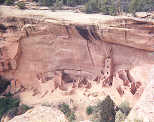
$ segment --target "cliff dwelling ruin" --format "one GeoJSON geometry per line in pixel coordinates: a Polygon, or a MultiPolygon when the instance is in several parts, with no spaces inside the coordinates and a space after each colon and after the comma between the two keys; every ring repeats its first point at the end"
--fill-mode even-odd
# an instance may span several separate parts
{"type": "MultiPolygon", "coordinates": [[[[77,90],[83,91],[83,96],[90,101],[94,95],[94,98],[103,96],[110,94],[112,95],[114,100],[118,103],[123,99],[127,99],[133,106],[137,102],[144,92],[144,89],[149,85],[149,75],[151,75],[151,71],[154,67],[154,55],[152,54],[154,50],[154,33],[152,33],[154,29],[154,22],[141,19],[126,17],[109,17],[102,14],[100,18],[96,16],[94,18],[89,15],[83,15],[86,19],[80,20],[82,16],[78,18],[77,13],[70,15],[72,19],[68,19],[66,15],[64,17],[65,22],[58,16],[54,18],[56,16],[47,17],[45,16],[38,20],[35,16],[37,16],[37,11],[34,16],[25,15],[26,17],[19,15],[6,17],[1,15],[0,19],[0,42],[0,75],[5,77],[10,80],[14,79],[17,83],[16,90],[23,89],[32,90],[33,94],[32,96],[42,98],[48,94],[60,97],[66,96],[66,97],[75,95],[77,90]]],[[[85,100],[82,97],[79,101],[85,100]]],[[[30,102],[34,101],[27,101],[30,102]]]]}

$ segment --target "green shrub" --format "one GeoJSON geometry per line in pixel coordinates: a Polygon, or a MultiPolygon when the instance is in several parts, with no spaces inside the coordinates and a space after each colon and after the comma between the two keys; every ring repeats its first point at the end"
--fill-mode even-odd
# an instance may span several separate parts
{"type": "Polygon", "coordinates": [[[129,5],[129,12],[135,14],[135,12],[145,12],[154,10],[154,1],[152,0],[131,0],[131,1],[129,5]]]}
{"type": "Polygon", "coordinates": [[[7,117],[12,118],[15,117],[17,115],[18,109],[15,107],[11,109],[6,112],[3,116],[9,116],[7,117]]]}
{"type": "Polygon", "coordinates": [[[128,102],[124,101],[126,102],[122,102],[119,106],[120,111],[126,115],[126,117],[129,113],[131,109],[128,102]]]}
{"type": "Polygon", "coordinates": [[[71,109],[70,109],[68,104],[63,103],[58,106],[61,112],[62,111],[65,115],[69,115],[71,113],[71,109]]]}
{"type": "Polygon", "coordinates": [[[57,2],[54,0],[38,0],[39,4],[42,6],[49,6],[53,5],[53,3],[57,2]]]}
{"type": "Polygon", "coordinates": [[[107,96],[104,100],[98,103],[94,108],[94,112],[93,112],[94,114],[93,121],[100,122],[115,122],[115,114],[116,116],[115,108],[115,104],[111,98],[109,97],[111,96],[107,96]]]}
{"type": "Polygon", "coordinates": [[[12,0],[5,0],[5,5],[9,5],[8,6],[13,4],[15,2],[12,0]]]}
{"type": "Polygon", "coordinates": [[[58,105],[59,110],[63,112],[66,117],[67,117],[70,122],[74,121],[76,119],[75,114],[69,107],[69,105],[65,103],[61,103],[63,104],[58,105]]]}
{"type": "Polygon", "coordinates": [[[4,95],[6,97],[11,97],[12,95],[10,92],[4,95]]]}
{"type": "Polygon", "coordinates": [[[91,115],[92,114],[94,110],[93,106],[88,106],[86,109],[86,111],[87,115],[91,115]]]}
{"type": "MultiPolygon", "coordinates": [[[[10,81],[0,76],[0,94],[4,92],[8,86],[9,84],[10,86],[10,81]]],[[[4,27],[5,29],[5,26],[4,27]]]]}
{"type": "Polygon", "coordinates": [[[20,100],[16,98],[10,97],[3,97],[5,98],[0,98],[0,119],[3,115],[4,114],[10,110],[19,106],[19,104],[20,100]]]}
{"type": "Polygon", "coordinates": [[[62,9],[63,3],[63,1],[61,0],[56,0],[56,4],[55,2],[54,7],[57,9],[62,9]]]}
{"type": "Polygon", "coordinates": [[[88,1],[85,5],[86,14],[87,13],[94,13],[99,12],[99,8],[98,8],[96,0],[92,0],[88,1]]]}
{"type": "Polygon", "coordinates": [[[117,9],[117,5],[116,5],[114,0],[103,0],[101,3],[100,7],[100,11],[104,13],[102,14],[111,15],[116,15],[118,10],[117,9]]]}
{"type": "Polygon", "coordinates": [[[115,103],[113,101],[110,97],[111,96],[108,96],[105,98],[106,99],[102,101],[99,106],[101,108],[100,112],[101,118],[101,122],[114,122],[115,120],[115,109],[114,109],[115,107],[115,103]]]}
{"type": "Polygon", "coordinates": [[[74,112],[71,112],[68,118],[69,121],[72,122],[76,119],[75,114],[74,112]]]}
{"type": "Polygon", "coordinates": [[[126,120],[126,115],[122,112],[119,110],[116,114],[115,118],[115,122],[124,122],[125,118],[126,120]]]}
{"type": "Polygon", "coordinates": [[[25,3],[21,1],[17,3],[17,6],[21,9],[25,9],[25,3]]]}
{"type": "Polygon", "coordinates": [[[110,15],[116,15],[118,11],[117,7],[118,5],[116,4],[118,3],[113,0],[89,0],[85,5],[85,9],[87,13],[102,12],[103,14],[110,15]]]}

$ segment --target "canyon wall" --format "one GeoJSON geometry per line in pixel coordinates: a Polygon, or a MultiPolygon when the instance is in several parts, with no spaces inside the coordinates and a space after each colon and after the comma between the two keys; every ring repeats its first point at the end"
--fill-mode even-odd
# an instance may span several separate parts
{"type": "Polygon", "coordinates": [[[144,67],[144,65],[152,67],[154,55],[151,51],[153,50],[153,30],[154,26],[152,22],[143,22],[138,20],[121,18],[104,22],[105,26],[101,26],[104,24],[89,25],[81,24],[55,23],[43,21],[37,21],[33,18],[2,17],[1,22],[6,28],[6,32],[2,33],[2,41],[5,37],[6,42],[13,42],[20,46],[20,50],[17,47],[9,46],[10,50],[7,54],[15,55],[20,52],[20,58],[17,64],[17,69],[10,72],[1,73],[11,78],[12,76],[21,81],[27,84],[32,81],[36,81],[42,77],[46,80],[52,78],[53,74],[52,72],[59,71],[63,71],[64,74],[63,77],[66,81],[71,82],[74,78],[76,79],[82,76],[93,80],[99,75],[105,73],[105,60],[109,55],[111,49],[112,51],[112,68],[113,72],[112,75],[114,76],[118,70],[129,70],[133,72],[134,68],[138,68],[141,72],[145,73],[144,77],[140,78],[136,74],[137,80],[145,80],[148,70],[139,69],[144,67]],[[125,21],[125,25],[122,24],[124,20],[125,21]]]}
{"type": "Polygon", "coordinates": [[[39,89],[40,82],[45,82],[52,79],[60,72],[62,75],[62,79],[64,83],[68,83],[80,80],[85,80],[85,79],[102,83],[102,87],[113,86],[121,96],[128,91],[138,99],[142,94],[145,88],[150,82],[149,75],[153,75],[150,70],[154,69],[154,24],[153,20],[140,19],[131,17],[114,17],[102,15],[90,15],[74,13],[66,13],[43,11],[47,13],[35,11],[24,11],[23,13],[20,11],[16,12],[13,10],[8,13],[3,12],[2,16],[0,16],[0,54],[1,54],[0,61],[0,74],[9,79],[14,79],[26,88],[34,88],[39,89]]]}

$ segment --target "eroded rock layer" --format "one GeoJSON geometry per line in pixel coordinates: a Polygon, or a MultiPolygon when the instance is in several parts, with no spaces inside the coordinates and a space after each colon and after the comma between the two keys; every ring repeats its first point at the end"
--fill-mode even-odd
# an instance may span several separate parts
{"type": "MultiPolygon", "coordinates": [[[[1,39],[12,44],[8,49],[8,53],[12,59],[17,55],[18,49],[18,45],[20,44],[22,54],[19,61],[17,65],[18,67],[16,71],[14,72],[14,76],[20,81],[24,79],[24,83],[29,83],[30,80],[37,81],[38,79],[49,80],[54,76],[53,72],[58,71],[64,72],[62,77],[65,81],[70,82],[81,77],[83,77],[94,80],[98,76],[112,77],[115,75],[116,71],[121,69],[130,70],[137,66],[147,64],[153,64],[153,60],[154,56],[152,52],[150,52],[143,50],[142,45],[149,44],[147,50],[154,50],[149,46],[152,46],[153,41],[147,43],[147,37],[152,40],[153,22],[142,22],[131,19],[122,19],[110,21],[104,22],[105,26],[97,25],[85,25],[73,24],[69,25],[57,24],[48,22],[40,21],[39,22],[34,19],[29,19],[10,17],[11,18],[2,18],[1,22],[6,29],[5,31],[1,31],[1,39]],[[107,59],[112,58],[112,64],[107,64],[107,59]],[[140,44],[140,40],[136,38],[141,38],[145,44],[140,44]],[[142,34],[137,31],[139,30],[146,33],[147,34],[142,34]],[[105,43],[109,41],[110,42],[117,43],[119,44],[105,43]],[[126,45],[134,47],[137,49],[121,45],[126,45]],[[17,47],[13,47],[14,43],[16,43],[17,47]],[[109,55],[111,49],[112,51],[112,55],[109,55]],[[130,33],[134,34],[135,36],[128,34],[130,33]],[[123,22],[126,22],[124,27],[123,22]],[[23,77],[23,73],[25,74],[23,77]],[[9,49],[12,48],[13,50],[9,49]]],[[[16,63],[12,61],[12,64],[16,64],[16,63]]]]}
{"type": "Polygon", "coordinates": [[[108,87],[113,86],[121,97],[125,94],[132,96],[133,94],[135,99],[137,99],[141,96],[145,88],[149,82],[149,72],[154,66],[154,46],[154,25],[153,20],[149,21],[142,19],[122,17],[114,17],[102,16],[98,21],[98,17],[95,22],[91,22],[95,17],[86,17],[89,21],[86,23],[85,21],[80,23],[74,19],[69,21],[69,19],[65,21],[57,17],[53,18],[51,12],[51,17],[47,18],[39,19],[29,17],[0,17],[0,38],[1,42],[0,51],[0,74],[15,81],[15,85],[20,83],[25,87],[34,87],[38,89],[40,84],[48,81],[52,81],[53,89],[51,89],[52,93],[58,87],[63,91],[66,83],[73,83],[73,88],[78,87],[91,88],[91,83],[88,81],[94,81],[98,83],[101,83],[102,87],[108,87]],[[102,17],[109,17],[106,19],[102,17]]]}

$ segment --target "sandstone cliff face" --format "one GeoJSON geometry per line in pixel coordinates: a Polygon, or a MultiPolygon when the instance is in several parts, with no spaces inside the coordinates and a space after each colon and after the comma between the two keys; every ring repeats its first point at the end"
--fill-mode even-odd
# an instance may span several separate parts
{"type": "Polygon", "coordinates": [[[121,18],[119,19],[115,19],[115,20],[104,23],[104,26],[100,29],[101,31],[102,39],[104,39],[104,41],[115,43],[123,45],[140,49],[144,49],[150,51],[154,51],[154,24],[152,21],[150,22],[144,20],[128,18],[121,18]]]}
{"type": "MultiPolygon", "coordinates": [[[[68,82],[83,76],[89,79],[95,79],[99,75],[103,73],[104,74],[106,70],[105,67],[105,60],[108,56],[109,50],[112,49],[112,55],[113,65],[111,68],[114,72],[110,75],[113,75],[119,70],[123,69],[133,71],[134,69],[138,69],[145,74],[144,77],[140,78],[136,75],[132,74],[137,81],[146,81],[146,75],[148,75],[148,70],[141,70],[148,64],[152,65],[154,56],[152,52],[147,52],[153,50],[152,46],[153,44],[153,23],[134,19],[117,18],[113,19],[94,25],[76,24],[66,25],[59,22],[55,24],[51,22],[37,21],[34,19],[12,17],[8,18],[3,17],[0,21],[8,28],[7,32],[3,33],[2,38],[6,38],[8,40],[14,40],[20,47],[22,53],[17,65],[18,68],[14,71],[12,76],[26,84],[31,84],[30,80],[31,81],[37,82],[38,78],[42,77],[47,80],[52,78],[54,72],[58,70],[64,72],[63,79],[68,82]],[[10,32],[9,28],[13,27],[17,29],[10,32]],[[143,48],[148,51],[141,50],[143,48]],[[12,35],[16,37],[14,39],[12,35]],[[113,43],[106,43],[111,42],[113,43]]],[[[15,50],[9,50],[10,57],[17,54],[18,50],[17,45],[15,50]]],[[[9,48],[14,48],[13,46],[9,46],[9,48]]],[[[11,73],[9,75],[11,78],[11,73]]]]}
{"type": "Polygon", "coordinates": [[[18,41],[19,36],[12,35],[10,34],[5,34],[7,33],[11,33],[9,32],[13,30],[10,28],[9,27],[11,27],[12,26],[8,26],[8,28],[6,28],[3,24],[0,24],[1,32],[0,41],[1,39],[0,50],[0,57],[1,55],[0,59],[1,57],[0,62],[0,72],[4,72],[10,70],[15,70],[17,67],[17,61],[20,56],[20,45],[18,41]]]}
{"type": "Polygon", "coordinates": [[[61,14],[57,12],[57,14],[50,12],[48,16],[45,14],[42,18],[42,15],[38,16],[41,13],[32,13],[39,18],[28,16],[24,17],[24,15],[30,14],[27,10],[23,15],[19,13],[16,17],[4,17],[6,16],[1,17],[0,22],[6,27],[6,31],[1,31],[1,39],[5,41],[12,45],[7,46],[7,54],[11,57],[6,59],[17,59],[14,57],[19,57],[15,64],[17,64],[13,71],[9,70],[1,70],[1,74],[6,77],[15,79],[26,87],[32,87],[39,88],[39,81],[44,82],[52,79],[57,71],[61,71],[64,82],[72,82],[75,80],[82,79],[95,80],[102,83],[102,86],[115,86],[121,97],[126,91],[127,88],[136,98],[140,97],[144,89],[149,82],[148,78],[149,76],[149,70],[154,67],[154,55],[152,51],[154,51],[154,22],[142,19],[123,17],[98,16],[78,14],[69,15],[64,15],[61,18],[61,14]],[[83,17],[83,21],[79,21],[83,17]]]}
{"type": "Polygon", "coordinates": [[[152,71],[148,71],[152,73],[151,74],[149,77],[149,81],[150,81],[148,85],[145,89],[141,97],[140,98],[140,99],[131,111],[128,117],[128,120],[134,121],[132,120],[136,119],[140,119],[144,121],[145,122],[150,122],[154,120],[154,106],[153,108],[154,104],[154,79],[153,81],[154,75],[153,76],[154,69],[150,70],[152,71]]]}
{"type": "MultiPolygon", "coordinates": [[[[21,46],[21,50],[22,54],[18,64],[18,68],[15,73],[15,76],[20,80],[24,79],[27,83],[31,80],[37,80],[37,76],[40,73],[45,73],[47,76],[47,72],[51,72],[57,70],[65,70],[66,74],[73,73],[78,75],[82,74],[90,79],[94,79],[104,68],[104,59],[109,56],[107,55],[111,47],[112,49],[113,66],[116,72],[118,66],[119,67],[129,69],[139,65],[146,64],[153,64],[153,54],[150,52],[138,49],[128,47],[120,45],[108,43],[104,42],[109,40],[115,43],[121,43],[122,38],[118,36],[123,36],[126,34],[122,32],[117,34],[111,31],[98,33],[104,29],[97,29],[96,26],[72,25],[65,25],[57,24],[42,22],[37,23],[33,20],[29,19],[29,20],[20,19],[14,22],[18,25],[19,31],[11,33],[19,37],[17,38],[24,37],[19,42],[21,46]],[[111,40],[111,35],[116,35],[111,40]],[[31,24],[31,28],[27,26],[31,24]],[[21,25],[18,23],[23,23],[21,25]],[[19,25],[21,26],[19,29],[19,25]],[[25,28],[27,27],[27,31],[25,28]],[[23,73],[25,74],[23,77],[23,73]]],[[[146,31],[145,25],[140,25],[140,28],[144,28],[146,31]]],[[[142,48],[141,44],[137,44],[138,48],[142,48]]],[[[116,32],[117,27],[111,27],[116,32]]],[[[130,35],[132,36],[128,36],[128,39],[130,39],[134,36],[130,35]]],[[[127,44],[130,46],[130,43],[123,40],[127,44]]],[[[138,35],[138,29],[134,34],[138,35]]],[[[133,25],[128,25],[134,29],[133,25]]],[[[6,35],[10,35],[10,33],[6,33],[6,35]]],[[[151,31],[148,28],[147,31],[151,31]]],[[[7,37],[12,40],[12,38],[7,37]]],[[[133,44],[137,42],[134,41],[133,44]]],[[[15,39],[16,41],[19,39],[15,39]]],[[[151,50],[150,48],[147,50],[151,50]]],[[[143,40],[147,41],[146,39],[143,40]]],[[[152,45],[152,43],[149,44],[152,45]]]]}

